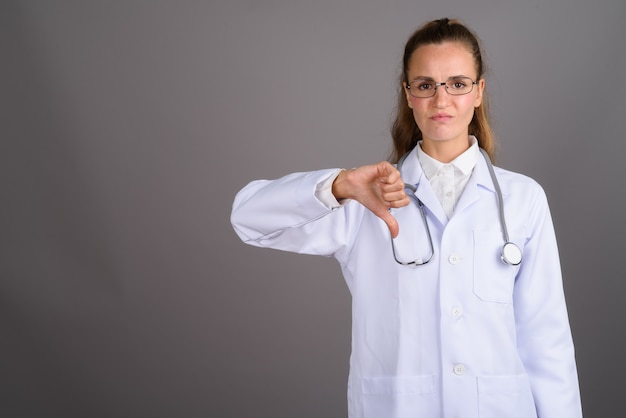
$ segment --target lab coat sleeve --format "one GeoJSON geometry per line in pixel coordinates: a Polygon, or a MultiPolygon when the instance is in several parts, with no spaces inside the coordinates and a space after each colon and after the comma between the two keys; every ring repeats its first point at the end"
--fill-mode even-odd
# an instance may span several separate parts
{"type": "Polygon", "coordinates": [[[566,306],[556,239],[553,224],[544,191],[538,185],[536,194],[530,203],[529,235],[524,250],[524,258],[516,281],[514,298],[518,351],[529,377],[539,418],[575,418],[582,417],[581,405],[573,344],[566,306]]]}
{"type": "MultiPolygon", "coordinates": [[[[355,221],[348,216],[346,206],[330,208],[315,197],[317,186],[337,172],[336,168],[302,173],[294,173],[275,180],[255,180],[239,191],[235,198],[231,215],[231,222],[234,229],[243,242],[251,245],[307,254],[329,256],[336,255],[349,246],[355,221]]],[[[351,200],[352,214],[357,217],[361,207],[351,200]]]]}

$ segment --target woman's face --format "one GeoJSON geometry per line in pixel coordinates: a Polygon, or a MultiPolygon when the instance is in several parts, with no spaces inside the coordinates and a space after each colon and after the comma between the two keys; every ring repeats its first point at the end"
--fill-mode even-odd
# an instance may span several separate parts
{"type": "MultiPolygon", "coordinates": [[[[408,105],[412,110],[416,122],[422,133],[424,150],[444,146],[448,149],[454,149],[458,147],[460,152],[468,148],[468,127],[472,119],[475,108],[481,104],[484,87],[484,79],[481,79],[468,94],[456,96],[448,94],[444,86],[437,87],[434,96],[426,98],[416,98],[410,95],[409,90],[405,88],[408,105]]],[[[435,83],[444,82],[450,78],[463,77],[469,77],[473,82],[477,79],[476,68],[473,56],[462,43],[454,42],[446,42],[439,44],[431,44],[418,47],[413,53],[409,61],[408,74],[409,83],[415,80],[424,80],[435,83]]]]}

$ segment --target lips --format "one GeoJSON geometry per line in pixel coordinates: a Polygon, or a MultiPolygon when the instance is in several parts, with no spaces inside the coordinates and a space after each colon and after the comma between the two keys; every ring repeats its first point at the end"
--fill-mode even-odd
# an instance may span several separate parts
{"type": "Polygon", "coordinates": [[[438,122],[444,122],[449,120],[453,117],[451,115],[444,113],[438,113],[436,114],[431,116],[430,119],[431,119],[438,122]]]}

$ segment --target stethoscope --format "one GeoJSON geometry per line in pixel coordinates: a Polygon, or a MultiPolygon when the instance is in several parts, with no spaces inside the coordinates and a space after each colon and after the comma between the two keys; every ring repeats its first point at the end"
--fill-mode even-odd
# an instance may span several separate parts
{"type": "MultiPolygon", "coordinates": [[[[501,225],[504,243],[501,251],[500,258],[503,262],[512,266],[516,266],[520,264],[522,260],[522,253],[520,248],[514,243],[510,241],[505,220],[502,193],[492,165],[489,157],[483,149],[479,148],[485,160],[496,192],[500,223],[501,225]]],[[[430,250],[430,254],[425,258],[406,262],[399,259],[396,250],[393,238],[391,239],[393,255],[396,262],[402,265],[423,265],[429,262],[433,258],[434,252],[434,247],[423,204],[415,194],[418,188],[414,185],[405,183],[404,186],[408,196],[417,206],[420,212],[422,220],[426,230],[430,250]]],[[[397,165],[397,169],[401,172],[403,163],[410,153],[410,151],[400,159],[397,165]]]]}

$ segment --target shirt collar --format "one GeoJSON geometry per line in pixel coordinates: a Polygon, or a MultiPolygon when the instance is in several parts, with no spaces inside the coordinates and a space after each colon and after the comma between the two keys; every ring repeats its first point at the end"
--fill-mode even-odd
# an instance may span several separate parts
{"type": "MultiPolygon", "coordinates": [[[[468,138],[471,143],[469,148],[451,162],[449,163],[462,172],[466,176],[470,174],[476,165],[478,158],[479,151],[478,146],[478,142],[475,136],[471,135],[468,138]]],[[[422,141],[419,141],[417,147],[417,156],[424,173],[429,180],[442,168],[445,164],[433,158],[424,152],[421,147],[422,141]]]]}

